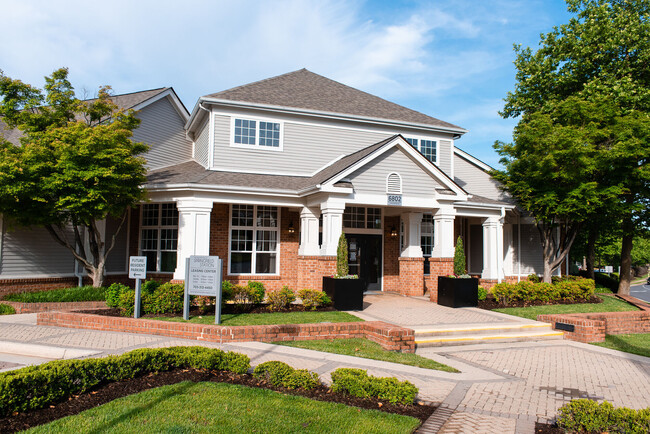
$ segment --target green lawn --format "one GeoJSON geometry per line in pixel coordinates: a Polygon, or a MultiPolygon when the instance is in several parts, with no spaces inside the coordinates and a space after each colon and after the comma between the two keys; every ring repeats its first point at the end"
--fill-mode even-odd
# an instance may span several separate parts
{"type": "Polygon", "coordinates": [[[4,300],[28,303],[47,302],[67,302],[90,301],[105,301],[105,288],[101,287],[97,288],[89,286],[64,288],[46,291],[36,292],[27,292],[5,295],[4,300]]]}
{"type": "Polygon", "coordinates": [[[370,359],[385,361],[424,368],[452,372],[460,372],[454,368],[412,353],[402,353],[385,350],[380,345],[365,338],[354,338],[352,339],[318,340],[302,341],[294,341],[274,342],[275,344],[327,352],[331,353],[354,356],[370,359]]]}
{"type": "MultiPolygon", "coordinates": [[[[288,312],[284,313],[280,312],[255,314],[221,314],[221,324],[229,326],[260,325],[291,324],[319,323],[326,322],[355,322],[364,320],[345,312],[334,311],[318,312],[306,311],[304,312],[288,312]]],[[[189,321],[183,320],[182,316],[174,317],[156,317],[147,319],[153,319],[178,322],[187,322],[201,324],[214,324],[214,315],[190,317],[189,321]]]]}
{"type": "Polygon", "coordinates": [[[33,429],[26,432],[47,433],[74,432],[81,433],[129,432],[148,433],[210,433],[253,432],[276,433],[310,432],[317,433],[333,432],[378,433],[410,433],[419,426],[419,420],[409,417],[385,413],[374,410],[363,410],[341,404],[316,401],[302,397],[284,394],[272,391],[222,383],[199,383],[183,382],[176,384],[157,388],[119,399],[73,416],[67,417],[33,429]]]}
{"type": "Polygon", "coordinates": [[[553,305],[534,306],[522,308],[508,308],[494,309],[494,311],[530,319],[536,320],[538,315],[545,314],[557,314],[599,312],[632,311],[639,309],[628,303],[613,296],[600,294],[599,297],[603,299],[603,303],[594,304],[590,303],[562,305],[563,304],[553,305]]]}
{"type": "Polygon", "coordinates": [[[613,294],[613,291],[607,287],[604,286],[598,283],[596,283],[595,286],[596,287],[595,292],[598,294],[604,293],[609,294],[613,294]]]}
{"type": "Polygon", "coordinates": [[[597,345],[603,347],[648,357],[650,357],[650,333],[645,333],[643,334],[606,335],[606,342],[597,343],[593,343],[593,345],[597,345]]]}

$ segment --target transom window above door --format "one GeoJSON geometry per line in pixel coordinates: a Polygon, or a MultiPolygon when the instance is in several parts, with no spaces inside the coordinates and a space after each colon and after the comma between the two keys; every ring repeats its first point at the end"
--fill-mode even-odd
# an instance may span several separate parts
{"type": "Polygon", "coordinates": [[[343,216],[343,228],[368,229],[381,229],[382,225],[381,208],[372,208],[349,206],[345,208],[343,216]]]}
{"type": "Polygon", "coordinates": [[[262,120],[238,118],[234,118],[232,128],[232,145],[236,147],[254,147],[264,149],[280,150],[282,147],[281,123],[267,120],[262,120]]]}

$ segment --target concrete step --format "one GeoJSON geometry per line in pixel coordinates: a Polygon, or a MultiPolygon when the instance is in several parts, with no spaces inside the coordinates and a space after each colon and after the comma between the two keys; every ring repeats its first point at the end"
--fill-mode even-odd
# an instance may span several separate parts
{"type": "Polygon", "coordinates": [[[482,343],[493,343],[510,342],[533,341],[555,339],[563,339],[563,333],[552,329],[550,324],[535,323],[527,324],[503,325],[478,325],[442,328],[437,329],[415,330],[415,341],[416,347],[425,347],[449,345],[466,345],[482,343]]]}

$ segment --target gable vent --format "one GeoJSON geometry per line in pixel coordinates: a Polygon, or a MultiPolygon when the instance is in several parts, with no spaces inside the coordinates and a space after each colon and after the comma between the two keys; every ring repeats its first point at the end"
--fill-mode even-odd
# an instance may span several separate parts
{"type": "Polygon", "coordinates": [[[402,194],[402,183],[401,176],[397,173],[390,173],[387,178],[386,185],[386,192],[389,194],[402,194]]]}

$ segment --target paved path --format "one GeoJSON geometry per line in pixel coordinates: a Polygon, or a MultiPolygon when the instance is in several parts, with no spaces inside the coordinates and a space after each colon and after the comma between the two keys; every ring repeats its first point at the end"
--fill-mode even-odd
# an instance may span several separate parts
{"type": "Polygon", "coordinates": [[[650,285],[644,284],[637,285],[631,286],[630,291],[630,295],[634,297],[650,303],[650,285]]]}
{"type": "Polygon", "coordinates": [[[488,344],[467,346],[418,349],[418,354],[458,368],[462,373],[448,373],[383,362],[260,343],[217,344],[147,335],[37,326],[34,314],[0,316],[0,369],[9,369],[45,361],[51,358],[94,357],[125,352],[137,348],[148,348],[181,345],[199,345],[237,351],[250,355],[253,365],[269,360],[282,360],[297,368],[306,368],[319,373],[325,382],[330,382],[330,373],[339,367],[358,367],[366,369],[373,375],[392,376],[413,382],[420,390],[419,399],[441,405],[420,432],[462,433],[533,433],[535,421],[551,421],[561,405],[573,398],[586,397],[611,401],[614,405],[641,408],[650,407],[650,359],[569,341],[555,341],[532,343],[488,344]],[[48,357],[37,357],[45,353],[48,357]]]}

